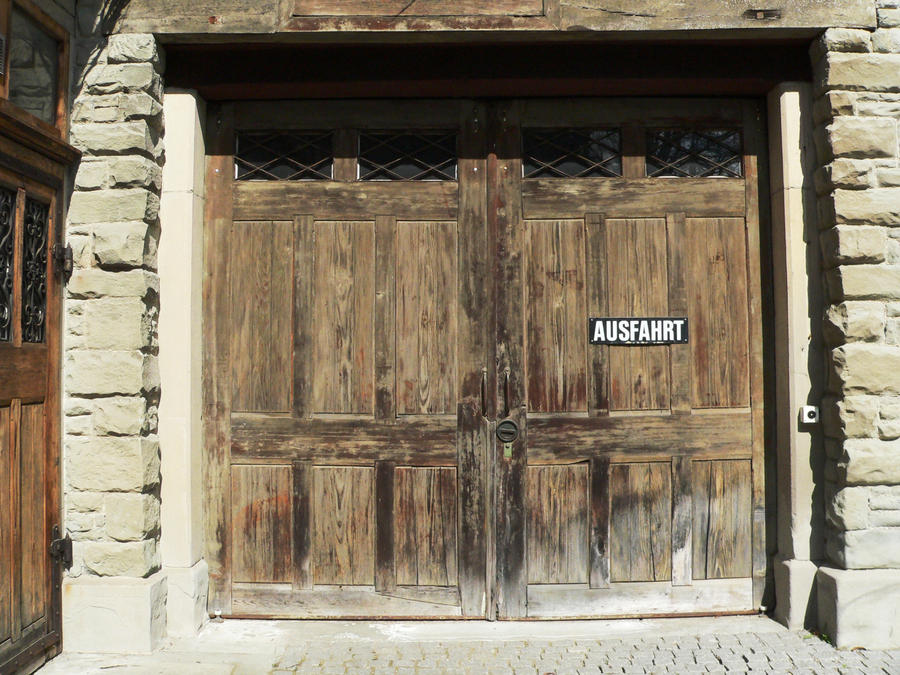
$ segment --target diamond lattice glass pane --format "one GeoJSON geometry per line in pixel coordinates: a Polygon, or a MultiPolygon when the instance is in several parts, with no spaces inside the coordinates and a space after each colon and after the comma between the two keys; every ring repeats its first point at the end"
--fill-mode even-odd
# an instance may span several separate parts
{"type": "Polygon", "coordinates": [[[651,177],[742,177],[742,141],[740,131],[733,129],[679,130],[655,130],[648,133],[647,142],[647,175],[651,177]]]}
{"type": "Polygon", "coordinates": [[[236,174],[237,180],[277,180],[284,181],[307,180],[330,180],[333,175],[333,153],[332,132],[293,133],[289,132],[240,132],[238,136],[235,156],[236,174]]]}
{"type": "Polygon", "coordinates": [[[0,188],[0,342],[9,342],[12,338],[13,290],[14,234],[14,218],[16,198],[16,192],[0,188]]]}
{"type": "Polygon", "coordinates": [[[48,224],[49,207],[31,199],[26,199],[24,222],[23,257],[22,316],[23,342],[40,343],[44,341],[46,307],[47,299],[47,270],[48,224]]]}
{"type": "Polygon", "coordinates": [[[366,181],[392,180],[409,181],[434,180],[457,180],[457,172],[456,134],[452,132],[431,132],[427,133],[360,133],[359,170],[359,179],[366,181]]]}
{"type": "Polygon", "coordinates": [[[527,129],[523,131],[523,175],[527,178],[561,177],[566,178],[597,177],[613,177],[622,175],[621,136],[619,129],[568,129],[527,129]]]}

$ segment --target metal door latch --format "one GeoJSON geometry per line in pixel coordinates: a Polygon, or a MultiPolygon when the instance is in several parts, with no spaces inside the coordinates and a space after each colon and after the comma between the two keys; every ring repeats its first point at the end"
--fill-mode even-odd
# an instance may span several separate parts
{"type": "Polygon", "coordinates": [[[51,558],[58,563],[61,563],[66,570],[70,569],[73,563],[72,540],[68,534],[63,538],[58,537],[60,533],[58,525],[54,525],[52,531],[52,538],[49,551],[51,558]]]}
{"type": "Polygon", "coordinates": [[[499,441],[503,444],[504,452],[504,458],[508,459],[512,457],[512,445],[517,439],[519,435],[519,427],[512,419],[507,419],[498,423],[495,433],[499,441]]]}
{"type": "Polygon", "coordinates": [[[57,243],[52,246],[51,253],[55,268],[61,272],[67,281],[73,272],[73,252],[70,244],[66,244],[57,243]]]}

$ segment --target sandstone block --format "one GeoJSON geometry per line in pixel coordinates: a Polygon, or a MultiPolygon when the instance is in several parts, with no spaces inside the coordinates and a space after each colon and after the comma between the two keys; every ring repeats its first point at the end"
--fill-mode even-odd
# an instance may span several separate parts
{"type": "Polygon", "coordinates": [[[847,487],[837,491],[827,502],[826,509],[826,516],[829,522],[837,528],[843,531],[866,529],[869,525],[869,493],[866,487],[847,487]]]}
{"type": "Polygon", "coordinates": [[[150,345],[150,331],[152,327],[147,311],[147,307],[141,298],[125,297],[123,298],[103,298],[87,302],[84,309],[86,328],[86,345],[91,349],[128,351],[139,350],[150,345]]]}
{"type": "Polygon", "coordinates": [[[840,570],[823,566],[818,569],[817,578],[819,629],[831,638],[838,648],[845,649],[863,646],[869,649],[895,649],[900,647],[900,632],[892,620],[900,603],[900,571],[890,570],[840,570]]]}
{"type": "Polygon", "coordinates": [[[67,480],[70,487],[78,490],[112,492],[141,492],[153,487],[159,483],[159,453],[158,440],[154,437],[82,437],[66,439],[66,454],[67,480]]]}
{"type": "Polygon", "coordinates": [[[149,126],[145,120],[109,123],[85,123],[73,125],[71,132],[72,144],[86,154],[93,155],[105,155],[119,153],[123,154],[132,153],[152,153],[156,144],[156,140],[151,134],[149,126]]]}
{"type": "Polygon", "coordinates": [[[84,513],[101,511],[104,504],[105,494],[96,492],[87,492],[69,491],[66,495],[65,499],[67,508],[84,513]]]}
{"type": "Polygon", "coordinates": [[[152,62],[158,58],[157,42],[152,34],[119,34],[110,36],[107,52],[108,63],[129,63],[152,62]]]}
{"type": "Polygon", "coordinates": [[[874,51],[888,53],[896,53],[900,52],[900,28],[891,28],[893,29],[879,30],[872,35],[872,43],[874,51]]]}
{"type": "Polygon", "coordinates": [[[889,300],[900,299],[900,265],[874,264],[863,264],[841,266],[828,271],[825,276],[830,299],[837,302],[846,299],[866,299],[889,300]]]}
{"type": "MultiPolygon", "coordinates": [[[[832,350],[832,372],[835,384],[846,394],[887,393],[896,394],[900,393],[900,379],[897,375],[900,371],[900,347],[868,343],[849,343],[832,350]]],[[[900,461],[896,464],[900,469],[900,461]]]]}
{"type": "Polygon", "coordinates": [[[887,167],[878,169],[876,173],[878,184],[882,187],[900,187],[900,168],[893,168],[887,167]]]}
{"type": "Polygon", "coordinates": [[[145,189],[130,188],[78,192],[73,194],[68,214],[69,222],[75,224],[146,220],[152,221],[158,216],[159,202],[158,196],[145,189]]]}
{"type": "Polygon", "coordinates": [[[885,328],[885,342],[892,345],[900,345],[900,319],[891,318],[887,320],[885,328]]]}
{"type": "Polygon", "coordinates": [[[879,485],[900,483],[900,463],[898,459],[900,455],[900,441],[884,441],[873,439],[849,439],[844,442],[845,461],[838,464],[839,476],[843,476],[846,485],[879,485]]]}
{"type": "Polygon", "coordinates": [[[900,438],[900,404],[894,400],[888,399],[882,401],[879,407],[879,419],[877,424],[878,436],[884,440],[892,440],[900,438]]]}
{"type": "Polygon", "coordinates": [[[883,569],[900,568],[900,528],[872,528],[870,529],[849,531],[843,534],[844,544],[844,561],[847,569],[883,569]]]}
{"type": "Polygon", "coordinates": [[[874,436],[879,413],[879,398],[875,396],[847,396],[842,399],[829,398],[823,399],[822,406],[823,429],[826,435],[832,438],[842,439],[849,438],[866,438],[874,436]]]}
{"type": "Polygon", "coordinates": [[[68,396],[64,398],[64,414],[67,416],[79,416],[91,414],[93,411],[94,399],[85,399],[68,396]]]}
{"type": "Polygon", "coordinates": [[[825,264],[830,267],[842,264],[869,263],[884,262],[887,243],[887,233],[883,228],[863,226],[840,225],[822,232],[820,239],[825,264]]]}
{"type": "Polygon", "coordinates": [[[133,93],[137,91],[145,91],[159,101],[161,93],[161,83],[160,78],[152,63],[129,63],[125,64],[115,64],[99,65],[90,69],[85,78],[85,87],[90,94],[108,94],[124,92],[133,93]]]}
{"type": "Polygon", "coordinates": [[[843,224],[879,225],[900,227],[900,188],[881,188],[865,190],[835,190],[833,197],[836,223],[843,224]]]}
{"type": "Polygon", "coordinates": [[[824,194],[838,188],[849,189],[864,189],[872,186],[872,177],[873,171],[872,162],[868,160],[863,160],[839,158],[818,170],[815,175],[817,194],[824,194]]]}
{"type": "Polygon", "coordinates": [[[870,508],[874,510],[900,510],[900,486],[876,486],[871,488],[870,503],[870,508]]]}
{"type": "Polygon", "coordinates": [[[851,341],[875,341],[883,339],[885,331],[885,308],[883,303],[867,301],[849,301],[836,305],[832,305],[826,312],[824,325],[825,337],[828,344],[836,345],[851,341]]]}
{"type": "Polygon", "coordinates": [[[110,265],[139,267],[143,265],[155,266],[157,245],[153,229],[144,221],[129,221],[114,223],[99,223],[94,226],[92,248],[95,258],[100,265],[110,265]]]}
{"type": "Polygon", "coordinates": [[[896,117],[900,116],[900,95],[893,93],[871,93],[867,92],[858,94],[855,104],[855,110],[857,115],[875,117],[896,117]]]}
{"type": "Polygon", "coordinates": [[[120,157],[99,157],[82,160],[76,178],[76,188],[83,190],[118,188],[139,187],[157,190],[161,188],[162,170],[154,160],[141,156],[122,156],[120,157]]]}
{"type": "Polygon", "coordinates": [[[93,424],[90,416],[79,416],[75,417],[67,417],[64,422],[64,432],[69,435],[76,436],[87,436],[93,434],[93,424]]]}
{"type": "Polygon", "coordinates": [[[110,537],[119,541],[140,541],[158,531],[160,523],[160,503],[156,496],[147,494],[111,493],[106,496],[105,501],[106,523],[106,532],[110,537]]]}
{"type": "Polygon", "coordinates": [[[870,513],[869,523],[871,527],[876,528],[887,527],[896,528],[900,528],[900,510],[877,510],[870,513]]]}
{"type": "Polygon", "coordinates": [[[897,151],[897,126],[895,121],[890,119],[851,117],[837,117],[827,129],[831,152],[836,157],[861,158],[894,157],[897,151]]]}
{"type": "Polygon", "coordinates": [[[829,91],[815,101],[813,111],[815,124],[821,124],[837,116],[854,114],[854,103],[857,95],[853,93],[844,91],[829,91]]]}
{"type": "Polygon", "coordinates": [[[139,435],[149,430],[150,424],[146,399],[141,396],[115,397],[94,399],[93,422],[96,435],[139,435]]]}
{"type": "Polygon", "coordinates": [[[826,30],[819,41],[820,46],[827,52],[833,51],[842,52],[866,52],[870,50],[871,44],[871,33],[862,29],[840,28],[833,27],[826,30]]]}
{"type": "Polygon", "coordinates": [[[86,542],[78,544],[86,569],[96,575],[106,576],[144,577],[159,569],[159,558],[156,541],[152,539],[136,542],[86,542]]]}
{"type": "Polygon", "coordinates": [[[894,8],[880,8],[877,10],[878,28],[891,28],[900,27],[900,9],[894,8]]]}
{"type": "Polygon", "coordinates": [[[900,54],[864,54],[831,52],[816,65],[816,86],[819,91],[835,89],[900,92],[900,78],[896,77],[900,69],[900,54]]]}
{"type": "Polygon", "coordinates": [[[79,298],[118,297],[133,297],[144,298],[150,293],[158,295],[159,291],[159,279],[157,274],[144,270],[133,270],[114,272],[93,268],[89,269],[79,269],[74,272],[67,286],[67,291],[71,297],[79,298]]]}
{"type": "Polygon", "coordinates": [[[134,395],[142,392],[155,390],[158,386],[158,368],[155,356],[145,355],[138,351],[86,350],[76,350],[66,354],[64,367],[66,392],[70,395],[134,395]]]}
{"type": "Polygon", "coordinates": [[[160,117],[162,113],[162,106],[159,101],[148,94],[141,92],[136,93],[122,94],[118,100],[118,111],[120,118],[125,120],[140,119],[147,119],[150,124],[157,127],[160,123],[160,117]]]}

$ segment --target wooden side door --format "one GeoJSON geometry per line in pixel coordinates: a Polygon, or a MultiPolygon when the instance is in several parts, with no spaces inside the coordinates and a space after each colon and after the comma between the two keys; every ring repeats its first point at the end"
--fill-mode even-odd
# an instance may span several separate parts
{"type": "Polygon", "coordinates": [[[759,607],[764,581],[762,323],[760,294],[758,170],[762,145],[758,107],[738,101],[597,100],[523,101],[497,106],[494,118],[497,143],[489,158],[489,218],[496,248],[497,407],[519,428],[516,439],[497,449],[497,612],[501,618],[650,616],[751,611],[759,607]],[[588,317],[688,317],[689,343],[651,346],[588,345],[588,317]]]}
{"type": "Polygon", "coordinates": [[[472,101],[382,102],[227,103],[211,109],[204,303],[206,334],[205,377],[207,559],[211,570],[210,612],[221,615],[287,617],[484,617],[488,609],[486,467],[490,427],[483,413],[489,350],[487,233],[485,228],[484,111],[472,101]]]}
{"type": "Polygon", "coordinates": [[[50,559],[50,539],[59,536],[59,375],[60,283],[50,252],[57,239],[58,209],[55,191],[11,172],[0,170],[0,672],[13,672],[33,665],[58,647],[60,636],[60,567],[50,559]]]}

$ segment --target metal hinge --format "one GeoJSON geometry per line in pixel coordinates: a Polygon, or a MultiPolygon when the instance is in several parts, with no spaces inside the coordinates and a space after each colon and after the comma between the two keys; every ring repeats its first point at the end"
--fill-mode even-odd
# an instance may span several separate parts
{"type": "Polygon", "coordinates": [[[63,274],[65,280],[68,280],[72,273],[73,269],[73,252],[71,246],[68,244],[55,243],[52,247],[51,252],[55,268],[63,274]]]}
{"type": "Polygon", "coordinates": [[[51,557],[54,561],[63,565],[66,570],[70,569],[73,563],[72,544],[72,540],[68,534],[63,538],[59,538],[60,530],[59,525],[54,525],[52,529],[52,538],[49,551],[51,557]]]}

